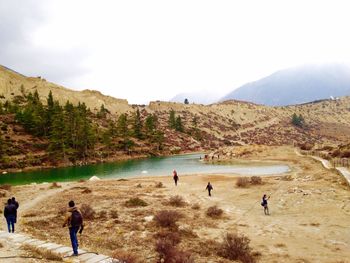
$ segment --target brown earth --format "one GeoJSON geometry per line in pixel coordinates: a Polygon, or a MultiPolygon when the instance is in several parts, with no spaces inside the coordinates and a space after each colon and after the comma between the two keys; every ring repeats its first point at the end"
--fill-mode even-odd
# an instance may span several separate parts
{"type": "Polygon", "coordinates": [[[349,188],[340,175],[333,171],[324,169],[320,163],[310,158],[298,156],[292,147],[264,147],[261,151],[256,148],[241,156],[241,161],[260,160],[264,161],[289,164],[291,170],[289,174],[263,177],[263,185],[251,185],[246,188],[238,188],[235,184],[238,176],[232,175],[194,175],[188,176],[180,175],[180,183],[176,188],[170,176],[126,180],[104,180],[93,182],[74,182],[62,184],[63,188],[52,188],[50,184],[15,186],[1,201],[5,201],[10,195],[15,195],[20,203],[20,217],[19,226],[21,230],[38,238],[69,245],[67,229],[62,228],[62,212],[68,200],[73,199],[79,204],[89,204],[96,213],[95,218],[91,220],[86,220],[86,230],[80,238],[81,247],[94,251],[110,255],[117,249],[138,255],[142,262],[156,262],[157,255],[155,251],[156,235],[163,230],[150,218],[161,210],[175,210],[184,215],[172,231],[179,233],[181,240],[179,247],[192,253],[195,262],[232,262],[218,256],[216,250],[216,242],[220,242],[226,232],[237,232],[250,237],[252,250],[260,253],[259,262],[350,262],[350,230],[349,226],[350,212],[350,199],[349,188]],[[260,200],[263,193],[271,195],[269,203],[271,215],[265,216],[260,205],[260,200]],[[206,214],[207,208],[214,205],[224,210],[224,214],[217,219],[209,218],[206,214]],[[125,202],[133,197],[138,197],[147,202],[148,206],[138,207],[126,207],[125,202]],[[169,198],[178,194],[188,203],[182,207],[174,207],[169,204],[169,198]],[[209,197],[204,189],[208,180],[214,185],[213,196],[209,197]],[[161,189],[155,186],[160,182],[164,185],[161,189]],[[199,209],[193,209],[193,204],[199,204],[199,209]]]}

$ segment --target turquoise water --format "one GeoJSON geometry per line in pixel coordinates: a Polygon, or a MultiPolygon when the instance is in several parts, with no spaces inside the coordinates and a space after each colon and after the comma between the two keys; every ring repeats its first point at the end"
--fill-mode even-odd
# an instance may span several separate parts
{"type": "Polygon", "coordinates": [[[284,173],[289,171],[289,167],[285,165],[243,164],[225,165],[205,163],[199,159],[200,154],[191,154],[189,155],[183,155],[167,157],[154,157],[145,159],[131,160],[109,163],[104,163],[92,165],[70,167],[44,170],[0,175],[0,184],[8,184],[17,185],[35,183],[73,181],[81,179],[88,179],[93,176],[97,176],[102,179],[109,178],[118,178],[139,177],[152,176],[171,175],[173,170],[176,169],[179,175],[186,174],[199,174],[222,173],[233,173],[243,175],[267,175],[284,173]]]}

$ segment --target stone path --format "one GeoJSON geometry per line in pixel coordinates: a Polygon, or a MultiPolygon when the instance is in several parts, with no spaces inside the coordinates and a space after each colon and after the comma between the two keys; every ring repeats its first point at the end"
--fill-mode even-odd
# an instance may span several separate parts
{"type": "Polygon", "coordinates": [[[79,248],[79,256],[75,257],[69,257],[72,253],[72,247],[67,247],[62,245],[40,240],[32,238],[23,234],[13,233],[9,233],[4,231],[0,231],[0,240],[8,242],[12,244],[21,245],[28,244],[38,248],[46,249],[56,253],[60,255],[64,258],[64,261],[74,262],[79,263],[77,262],[94,263],[120,263],[120,261],[113,259],[105,255],[90,253],[79,248]]]}

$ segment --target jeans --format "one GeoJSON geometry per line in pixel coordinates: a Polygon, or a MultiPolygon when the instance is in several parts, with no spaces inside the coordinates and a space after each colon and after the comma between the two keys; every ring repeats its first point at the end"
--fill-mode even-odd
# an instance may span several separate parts
{"type": "Polygon", "coordinates": [[[11,232],[13,233],[15,229],[14,225],[15,223],[15,216],[10,216],[6,217],[6,218],[8,229],[9,234],[11,232]],[[11,229],[11,225],[12,227],[12,232],[11,229]]]}
{"type": "Polygon", "coordinates": [[[77,233],[80,227],[78,226],[73,226],[75,227],[70,227],[69,230],[71,242],[73,250],[73,253],[76,255],[78,255],[78,244],[77,233]]]}

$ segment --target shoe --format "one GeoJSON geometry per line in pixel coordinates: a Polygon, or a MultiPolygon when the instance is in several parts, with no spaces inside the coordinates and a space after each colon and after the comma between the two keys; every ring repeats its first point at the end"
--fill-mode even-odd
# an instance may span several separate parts
{"type": "Polygon", "coordinates": [[[78,256],[78,253],[73,253],[71,256],[73,257],[74,256],[78,256]]]}

